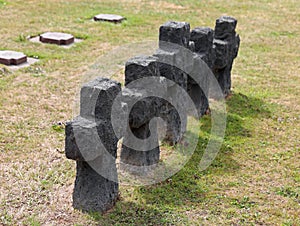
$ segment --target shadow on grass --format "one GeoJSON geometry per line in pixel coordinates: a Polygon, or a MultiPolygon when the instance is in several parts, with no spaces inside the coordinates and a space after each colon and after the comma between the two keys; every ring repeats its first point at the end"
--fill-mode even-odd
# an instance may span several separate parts
{"type": "Polygon", "coordinates": [[[241,141],[243,141],[242,137],[243,138],[251,137],[252,132],[255,125],[253,121],[258,118],[267,118],[271,117],[271,112],[268,108],[266,103],[262,100],[257,98],[247,96],[240,93],[236,93],[231,96],[231,98],[227,100],[227,126],[225,136],[225,141],[228,140],[234,143],[241,141]]]}
{"type": "Polygon", "coordinates": [[[230,157],[233,152],[232,147],[222,145],[221,149],[218,154],[218,156],[213,162],[209,168],[214,168],[201,172],[199,168],[199,164],[209,139],[200,137],[196,150],[191,158],[183,168],[169,179],[158,184],[137,188],[138,193],[145,199],[147,203],[155,206],[159,206],[159,208],[166,206],[172,209],[176,209],[179,207],[188,207],[205,202],[207,198],[205,194],[209,191],[210,187],[203,179],[204,175],[213,173],[217,170],[219,174],[223,174],[235,172],[239,169],[239,164],[230,157]]]}
{"type": "Polygon", "coordinates": [[[120,201],[110,213],[94,218],[102,225],[121,224],[144,225],[157,225],[178,223],[179,220],[183,221],[187,220],[184,211],[194,205],[207,202],[206,194],[211,189],[211,185],[202,179],[208,175],[218,175],[235,174],[239,169],[239,163],[232,158],[236,142],[245,142],[251,135],[253,126],[244,127],[245,119],[264,118],[270,117],[271,113],[262,100],[256,98],[248,97],[240,93],[231,95],[233,96],[227,102],[227,108],[228,112],[227,119],[227,129],[225,135],[224,141],[217,156],[208,169],[202,172],[199,169],[199,163],[210,137],[211,123],[211,119],[209,115],[204,116],[201,120],[201,130],[200,134],[191,134],[199,137],[197,148],[188,163],[178,172],[170,178],[164,181],[154,185],[135,188],[134,192],[137,198],[143,200],[143,205],[138,202],[128,202],[120,201]]]}
{"type": "Polygon", "coordinates": [[[136,202],[127,202],[120,200],[112,210],[104,214],[96,213],[89,213],[90,218],[98,223],[98,225],[104,226],[117,225],[163,225],[170,224],[174,225],[179,222],[184,222],[184,216],[180,216],[167,209],[163,210],[154,207],[150,205],[137,204],[136,202]]]}
{"type": "MultiPolygon", "coordinates": [[[[254,125],[248,125],[245,128],[245,124],[253,119],[260,118],[267,118],[271,117],[271,112],[268,108],[265,102],[260,99],[252,97],[249,97],[245,95],[240,93],[236,93],[231,96],[226,102],[227,112],[227,124],[225,134],[225,140],[233,141],[245,137],[251,137],[252,129],[254,125]]],[[[211,124],[211,118],[206,116],[202,117],[202,126],[201,128],[204,134],[210,134],[211,124]]]]}
{"type": "Polygon", "coordinates": [[[267,118],[271,116],[271,112],[268,108],[267,103],[266,103],[262,100],[261,99],[247,96],[241,93],[233,93],[231,97],[227,100],[226,99],[227,106],[227,110],[229,114],[234,114],[244,118],[245,117],[258,118],[267,118]]]}
{"type": "Polygon", "coordinates": [[[206,171],[200,172],[198,166],[209,139],[211,127],[211,116],[204,116],[201,120],[201,131],[197,148],[189,162],[176,174],[166,181],[155,185],[139,188],[139,192],[147,201],[153,205],[166,205],[171,207],[175,207],[179,205],[183,205],[188,206],[194,203],[204,202],[206,198],[206,191],[209,191],[210,186],[200,179],[205,175],[209,174],[214,175],[225,175],[229,173],[236,173],[239,169],[239,163],[231,158],[234,151],[233,147],[238,142],[243,143],[251,136],[253,127],[249,126],[245,127],[244,125],[246,118],[267,118],[271,116],[271,112],[267,107],[265,102],[257,98],[249,97],[240,93],[236,94],[233,94],[229,100],[227,100],[227,108],[228,112],[227,117],[227,126],[223,144],[222,145],[217,157],[206,171]]]}
{"type": "MultiPolygon", "coordinates": [[[[205,147],[208,139],[199,138],[198,146],[190,160],[181,170],[170,178],[164,181],[154,185],[144,186],[134,188],[133,194],[122,194],[133,196],[136,201],[132,202],[128,202],[121,199],[112,210],[105,214],[93,213],[89,214],[92,219],[100,225],[183,225],[187,225],[189,220],[184,211],[207,200],[206,194],[210,188],[203,179],[203,175],[208,172],[200,172],[198,167],[205,147]]],[[[238,170],[238,164],[229,156],[232,152],[231,148],[223,146],[222,147],[220,160],[214,161],[211,167],[215,168],[219,168],[224,172],[227,170],[238,170]]]]}

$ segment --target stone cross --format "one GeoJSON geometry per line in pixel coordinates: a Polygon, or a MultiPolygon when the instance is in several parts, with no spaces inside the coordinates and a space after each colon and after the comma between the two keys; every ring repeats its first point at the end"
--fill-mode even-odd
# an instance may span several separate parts
{"type": "MultiPolygon", "coordinates": [[[[213,60],[212,47],[212,30],[208,28],[196,28],[190,32],[190,27],[189,23],[183,22],[167,22],[160,27],[159,44],[160,48],[170,52],[172,51],[176,51],[176,46],[170,45],[174,48],[170,48],[167,42],[169,42],[188,49],[195,52],[192,60],[184,54],[184,51],[179,51],[175,56],[175,65],[182,63],[186,73],[179,73],[179,77],[184,78],[186,83],[185,86],[176,79],[172,79],[177,83],[187,90],[188,94],[194,102],[200,118],[207,111],[208,107],[207,90],[208,86],[206,78],[198,72],[198,61],[201,60],[205,61],[207,64],[212,65],[211,61],[213,60]],[[192,73],[201,78],[201,88],[195,81],[189,74],[192,73]]],[[[175,143],[179,141],[180,137],[178,137],[179,139],[174,139],[175,143]]]]}
{"type": "MultiPolygon", "coordinates": [[[[148,141],[146,141],[139,148],[139,150],[129,147],[123,144],[121,152],[121,162],[127,164],[138,166],[150,166],[158,163],[160,153],[157,134],[157,125],[152,125],[153,127],[150,134],[150,129],[149,125],[150,121],[157,113],[157,109],[159,109],[160,101],[155,98],[148,97],[148,98],[137,101],[143,97],[143,93],[147,92],[142,85],[140,88],[137,83],[134,90],[128,89],[123,90],[123,94],[124,102],[127,103],[131,101],[136,102],[135,106],[130,113],[129,128],[130,131],[127,131],[124,136],[124,142],[132,143],[132,136],[129,135],[130,132],[137,138],[144,140],[151,136],[153,138],[148,141]],[[152,148],[148,148],[154,144],[157,144],[152,148]]],[[[125,86],[130,86],[130,83],[141,79],[154,76],[155,77],[159,76],[159,72],[156,57],[148,56],[138,56],[127,61],[125,67],[125,86]]]]}
{"type": "Polygon", "coordinates": [[[227,16],[223,16],[216,20],[213,44],[213,49],[215,53],[215,61],[212,68],[215,75],[218,80],[219,84],[221,87],[225,96],[227,96],[230,94],[231,84],[231,71],[234,59],[236,58],[238,53],[240,42],[239,35],[236,34],[235,29],[237,24],[237,20],[235,18],[227,16]]]}
{"type": "Polygon", "coordinates": [[[113,100],[121,90],[121,84],[105,78],[98,78],[84,85],[81,89],[80,104],[80,116],[76,117],[73,121],[66,123],[65,153],[67,158],[76,160],[77,170],[74,190],[73,195],[73,207],[85,211],[98,211],[103,212],[111,208],[118,198],[118,187],[117,170],[115,160],[117,156],[117,144],[118,140],[112,128],[111,119],[111,111],[113,100]]]}

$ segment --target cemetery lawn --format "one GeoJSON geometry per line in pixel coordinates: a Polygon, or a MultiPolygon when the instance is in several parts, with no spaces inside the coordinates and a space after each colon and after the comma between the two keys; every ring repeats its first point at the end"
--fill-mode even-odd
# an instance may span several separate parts
{"type": "Polygon", "coordinates": [[[1,30],[0,49],[20,51],[41,61],[34,65],[14,72],[1,65],[0,74],[0,225],[296,225],[300,225],[300,67],[300,1],[292,0],[244,0],[219,1],[215,0],[169,0],[161,1],[129,0],[105,0],[93,1],[83,0],[61,1],[31,0],[26,2],[18,0],[0,0],[0,12],[1,30]],[[76,93],[81,84],[81,78],[98,57],[121,45],[148,40],[158,40],[158,30],[160,25],[169,20],[191,22],[191,27],[202,26],[214,27],[215,20],[222,15],[231,15],[238,19],[237,31],[241,38],[240,51],[232,69],[233,92],[227,103],[227,129],[222,147],[217,157],[206,171],[200,172],[197,167],[210,134],[210,115],[201,119],[202,128],[197,149],[191,159],[182,170],[165,182],[150,186],[136,187],[120,186],[120,199],[114,208],[104,215],[93,213],[85,214],[72,209],[72,192],[75,176],[75,162],[64,158],[64,127],[58,123],[73,119],[73,104],[76,93]],[[84,40],[68,50],[57,46],[29,42],[26,36],[33,36],[48,31],[68,32],[84,40]],[[95,23],[90,19],[98,13],[113,13],[125,16],[127,20],[121,24],[95,23]]]}

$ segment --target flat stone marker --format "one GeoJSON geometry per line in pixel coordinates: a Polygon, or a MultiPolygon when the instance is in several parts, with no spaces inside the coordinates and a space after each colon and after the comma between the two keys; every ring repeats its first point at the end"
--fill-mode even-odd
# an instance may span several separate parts
{"type": "Polygon", "coordinates": [[[24,54],[20,52],[10,51],[0,51],[0,62],[1,64],[10,65],[18,65],[27,62],[27,56],[24,54]]]}
{"type": "Polygon", "coordinates": [[[73,43],[74,41],[74,36],[70,34],[58,32],[47,32],[45,33],[40,35],[39,40],[44,43],[47,43],[61,45],[68,45],[73,43]]]}
{"type": "Polygon", "coordinates": [[[103,21],[116,23],[120,23],[124,20],[127,19],[119,15],[109,14],[100,14],[95,16],[94,15],[94,20],[97,21],[103,21]]]}

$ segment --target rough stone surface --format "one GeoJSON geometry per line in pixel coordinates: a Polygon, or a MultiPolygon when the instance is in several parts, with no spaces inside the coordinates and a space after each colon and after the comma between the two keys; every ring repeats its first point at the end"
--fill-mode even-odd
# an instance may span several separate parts
{"type": "Polygon", "coordinates": [[[41,42],[46,43],[61,45],[68,45],[73,43],[74,41],[74,37],[73,35],[59,32],[47,32],[42,34],[41,33],[40,38],[39,36],[41,42]]]}
{"type": "Polygon", "coordinates": [[[229,59],[229,43],[226,41],[221,40],[217,39],[214,39],[213,45],[214,51],[215,49],[215,54],[216,58],[214,63],[214,67],[218,69],[221,69],[226,67],[228,63],[231,59],[229,59]]]}
{"type": "MultiPolygon", "coordinates": [[[[184,71],[178,67],[185,69],[183,64],[187,64],[190,62],[185,62],[186,58],[185,58],[183,53],[179,50],[172,51],[171,49],[160,49],[156,51],[155,55],[159,60],[158,66],[159,66],[160,75],[180,86],[183,90],[187,90],[188,76],[184,71]]],[[[173,145],[177,143],[182,137],[185,130],[181,131],[181,124],[186,125],[186,116],[181,120],[179,115],[175,107],[170,103],[164,101],[159,115],[166,123],[166,134],[163,142],[173,145]]],[[[166,95],[169,99],[171,97],[174,101],[179,102],[185,102],[182,96],[175,92],[178,92],[173,84],[168,86],[166,91],[166,95]]]]}
{"type": "Polygon", "coordinates": [[[223,40],[230,39],[235,36],[236,33],[235,30],[237,24],[237,20],[235,18],[228,16],[223,16],[216,20],[216,22],[214,38],[217,39],[223,40]]]}
{"type": "Polygon", "coordinates": [[[27,62],[27,56],[24,54],[20,52],[10,51],[0,51],[0,62],[1,64],[10,65],[18,65],[27,62]]]}
{"type": "Polygon", "coordinates": [[[132,58],[127,61],[125,67],[125,86],[127,86],[130,82],[146,77],[155,76],[159,76],[158,64],[157,63],[157,58],[152,56],[139,56],[132,58]]]}
{"type": "Polygon", "coordinates": [[[208,49],[211,49],[213,38],[213,31],[211,28],[207,27],[197,27],[191,31],[191,38],[190,38],[195,44],[195,52],[206,52],[210,50],[208,49]]]}
{"type": "Polygon", "coordinates": [[[76,117],[73,121],[66,123],[65,151],[67,158],[76,160],[77,166],[77,171],[75,185],[73,195],[73,207],[85,211],[98,211],[103,212],[111,208],[114,204],[118,196],[118,178],[116,166],[117,148],[118,139],[114,132],[111,121],[111,109],[114,99],[121,90],[120,83],[104,78],[98,78],[84,85],[81,90],[80,116],[76,117]]]}
{"type": "MultiPolygon", "coordinates": [[[[119,187],[117,182],[111,181],[105,178],[93,169],[90,165],[100,165],[103,163],[101,158],[97,158],[91,163],[80,161],[75,162],[77,166],[76,178],[73,195],[73,206],[74,208],[89,212],[91,211],[104,212],[108,210],[113,207],[118,198],[119,187]]],[[[110,170],[116,174],[117,170],[115,166],[112,168],[111,166],[110,170]]]]}
{"type": "Polygon", "coordinates": [[[162,25],[159,30],[159,48],[162,49],[168,49],[168,47],[165,42],[169,42],[181,46],[188,48],[189,47],[190,35],[190,24],[185,22],[179,22],[169,21],[162,25]]]}
{"type": "Polygon", "coordinates": [[[67,158],[78,161],[88,161],[93,160],[100,155],[101,148],[97,139],[98,135],[96,127],[96,123],[88,120],[81,117],[77,117],[72,121],[66,122],[65,135],[65,153],[67,158]]]}
{"type": "Polygon", "coordinates": [[[97,120],[106,120],[110,121],[111,117],[112,104],[114,100],[121,90],[121,84],[115,81],[105,78],[97,78],[83,85],[81,89],[80,104],[80,115],[85,118],[93,118],[97,120]]]}
{"type": "Polygon", "coordinates": [[[235,18],[227,16],[223,16],[216,20],[213,44],[213,50],[215,53],[215,61],[213,67],[213,71],[222,89],[225,96],[230,95],[231,83],[231,73],[232,65],[234,60],[237,56],[240,42],[240,37],[236,34],[235,29],[237,24],[237,20],[235,18]]]}
{"type": "MultiPolygon", "coordinates": [[[[137,133],[138,130],[141,134],[142,128],[147,128],[144,124],[148,124],[152,118],[156,117],[160,117],[165,121],[166,125],[166,135],[164,141],[172,145],[178,142],[181,138],[185,130],[181,130],[182,122],[185,127],[186,125],[186,116],[181,120],[177,112],[176,107],[170,104],[167,100],[156,97],[147,97],[142,99],[138,101],[142,96],[142,91],[138,91],[134,90],[124,89],[123,92],[126,98],[122,100],[129,105],[132,106],[130,102],[135,103],[132,108],[129,115],[129,125],[131,130],[137,133]]],[[[179,94],[177,89],[174,88],[174,86],[170,86],[166,89],[166,93],[169,99],[174,99],[174,101],[179,101],[179,104],[184,101],[183,97],[179,94]]]]}
{"type": "MultiPolygon", "coordinates": [[[[150,98],[145,98],[137,102],[133,107],[129,117],[129,130],[131,130],[134,136],[142,140],[150,136],[149,122],[157,112],[161,101],[155,98],[149,97],[150,98]]],[[[157,130],[156,132],[156,125],[152,135],[151,133],[152,140],[148,142],[144,142],[143,146],[139,148],[143,151],[136,150],[131,148],[124,145],[122,147],[121,156],[121,160],[123,163],[130,164],[138,166],[147,166],[152,165],[158,162],[160,153],[158,143],[157,130]],[[157,147],[152,149],[148,146],[154,143],[157,143],[157,147]]],[[[137,56],[127,61],[125,67],[125,86],[128,86],[130,83],[139,79],[150,77],[157,77],[160,75],[157,60],[158,62],[158,58],[153,56],[137,56]]],[[[146,94],[145,85],[144,83],[139,87],[134,87],[140,90],[134,96],[130,90],[125,91],[122,97],[128,100],[126,101],[135,101],[142,96],[146,94]]],[[[125,133],[123,141],[131,143],[133,142],[130,137],[126,131],[125,133]]],[[[154,91],[158,87],[154,87],[154,91]]]]}
{"type": "Polygon", "coordinates": [[[237,34],[236,34],[234,39],[233,46],[231,50],[232,50],[231,53],[234,59],[238,56],[238,54],[240,43],[240,36],[237,34]]]}
{"type": "MultiPolygon", "coordinates": [[[[131,128],[131,130],[134,136],[142,140],[147,138],[151,136],[152,139],[149,140],[149,142],[144,142],[144,145],[139,147],[139,150],[136,150],[127,146],[123,144],[120,158],[122,163],[128,164],[136,166],[149,166],[155,164],[157,164],[159,160],[160,152],[157,134],[156,128],[156,124],[153,129],[152,134],[151,133],[149,127],[149,123],[147,123],[145,124],[139,128],[131,128]],[[156,147],[155,147],[151,149],[151,145],[155,144],[156,142],[156,147]]],[[[134,141],[130,141],[130,136],[125,135],[124,140],[129,143],[134,141]]]]}
{"type": "Polygon", "coordinates": [[[195,44],[195,52],[201,55],[202,59],[207,63],[209,67],[213,67],[212,66],[214,59],[212,48],[213,42],[213,35],[214,33],[212,29],[207,27],[197,27],[191,31],[191,39],[195,44]]]}
{"type": "Polygon", "coordinates": [[[198,112],[198,116],[200,117],[204,115],[207,111],[209,108],[209,104],[208,99],[204,92],[203,91],[199,86],[200,85],[190,83],[189,87],[188,88],[188,92],[195,105],[198,112]]]}
{"type": "Polygon", "coordinates": [[[145,90],[137,89],[132,89],[124,88],[122,91],[122,102],[127,104],[127,106],[132,106],[132,107],[129,114],[129,125],[133,128],[138,128],[147,123],[154,117],[158,115],[156,114],[158,113],[162,103],[161,104],[161,99],[156,97],[150,96],[148,96],[145,90]]]}
{"type": "Polygon", "coordinates": [[[154,55],[158,58],[158,65],[160,76],[164,77],[174,82],[180,86],[184,89],[187,89],[187,74],[183,71],[177,67],[176,68],[178,55],[176,52],[167,51],[159,49],[154,55]]]}
{"type": "Polygon", "coordinates": [[[120,23],[124,20],[126,19],[126,18],[119,15],[109,14],[101,14],[94,16],[94,20],[97,21],[103,21],[116,23],[120,23]]]}
{"type": "Polygon", "coordinates": [[[169,103],[165,103],[164,107],[163,105],[162,111],[160,115],[161,118],[165,121],[166,125],[165,137],[163,138],[164,142],[170,145],[174,145],[180,141],[185,131],[186,130],[181,130],[181,126],[183,122],[185,125],[183,128],[187,127],[186,126],[187,117],[186,119],[186,115],[182,121],[175,107],[169,103]]]}
{"type": "Polygon", "coordinates": [[[190,75],[188,78],[188,86],[187,90],[189,94],[195,105],[198,112],[198,116],[200,117],[205,114],[209,107],[208,96],[208,87],[209,87],[207,74],[202,70],[201,65],[199,61],[203,61],[206,62],[203,55],[201,54],[195,53],[193,56],[193,69],[191,73],[195,79],[196,77],[198,82],[196,82],[190,75]]]}
{"type": "Polygon", "coordinates": [[[78,161],[90,161],[95,159],[98,157],[103,155],[106,150],[113,156],[116,157],[116,149],[118,140],[109,121],[100,121],[94,122],[79,116],[72,121],[66,122],[65,135],[65,153],[67,158],[72,159],[78,161]]]}

